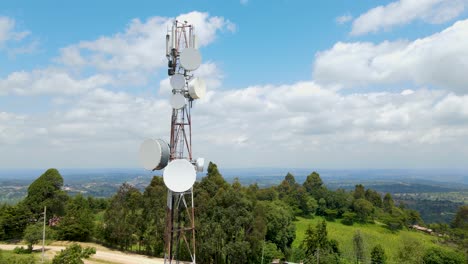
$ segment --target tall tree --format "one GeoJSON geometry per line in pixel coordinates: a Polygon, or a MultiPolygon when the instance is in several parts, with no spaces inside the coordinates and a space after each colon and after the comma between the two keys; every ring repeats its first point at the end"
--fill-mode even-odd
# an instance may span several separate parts
{"type": "Polygon", "coordinates": [[[328,240],[327,226],[324,220],[316,224],[318,225],[314,228],[310,225],[309,226],[305,233],[305,236],[300,247],[304,250],[306,256],[306,260],[311,263],[317,262],[322,263],[320,259],[325,260],[323,263],[338,263],[339,255],[340,253],[337,240],[328,240]]]}
{"type": "Polygon", "coordinates": [[[61,219],[57,227],[58,231],[58,235],[60,239],[64,240],[79,241],[88,241],[91,237],[94,230],[94,222],[93,220],[94,216],[89,206],[88,200],[84,198],[80,193],[67,203],[65,216],[61,219]]]}
{"type": "Polygon", "coordinates": [[[375,207],[382,207],[382,199],[381,195],[377,192],[371,189],[367,189],[365,193],[365,199],[372,203],[375,207]]]}
{"type": "Polygon", "coordinates": [[[364,258],[364,245],[363,238],[359,230],[357,230],[354,235],[353,238],[353,244],[354,252],[356,260],[356,263],[364,263],[365,259],[364,258]]]}
{"type": "Polygon", "coordinates": [[[462,205],[464,206],[460,206],[456,214],[452,224],[454,226],[452,227],[468,230],[468,205],[462,205]]]}
{"type": "Polygon", "coordinates": [[[60,216],[64,215],[65,204],[68,198],[66,192],[62,190],[63,184],[63,179],[57,169],[49,169],[32,183],[28,188],[27,196],[23,201],[25,205],[29,208],[34,215],[38,215],[44,210],[44,206],[47,206],[47,215],[49,219],[55,215],[60,216]]]}
{"type": "Polygon", "coordinates": [[[112,197],[110,204],[104,215],[104,221],[105,225],[104,236],[105,240],[112,245],[118,246],[122,249],[127,249],[132,245],[137,242],[138,227],[142,224],[141,209],[141,194],[139,190],[127,183],[124,183],[119,189],[116,195],[112,197]]]}
{"type": "Polygon", "coordinates": [[[359,185],[355,185],[355,189],[353,195],[355,199],[364,199],[365,197],[365,189],[363,185],[361,184],[357,184],[359,185]]]}
{"type": "Polygon", "coordinates": [[[392,212],[394,206],[394,202],[392,197],[390,193],[386,193],[383,200],[383,208],[385,212],[390,213],[392,212]]]}
{"type": "Polygon", "coordinates": [[[327,189],[324,185],[322,180],[320,176],[317,172],[312,172],[312,173],[308,175],[304,183],[303,182],[303,186],[306,190],[312,197],[318,201],[320,198],[324,198],[327,193],[327,189]]]}
{"type": "Polygon", "coordinates": [[[373,204],[368,201],[364,199],[361,198],[356,200],[355,201],[353,204],[353,208],[356,214],[357,218],[360,222],[366,222],[373,212],[373,204]]]}
{"type": "Polygon", "coordinates": [[[290,208],[284,203],[280,201],[276,201],[272,202],[264,202],[263,205],[265,208],[265,217],[267,228],[266,237],[265,235],[266,240],[270,241],[276,244],[279,249],[284,253],[286,252],[286,249],[290,247],[295,238],[295,232],[294,217],[290,208]]]}
{"type": "Polygon", "coordinates": [[[162,177],[154,176],[150,184],[146,188],[143,194],[143,225],[139,226],[143,229],[141,239],[145,249],[146,253],[155,256],[162,256],[164,248],[165,217],[167,199],[167,190],[162,177]]]}
{"type": "Polygon", "coordinates": [[[7,205],[3,205],[0,211],[0,234],[4,233],[0,238],[3,240],[16,238],[18,239],[23,236],[23,232],[26,227],[31,221],[33,219],[39,216],[33,216],[28,207],[24,203],[20,203],[15,206],[7,205]]]}

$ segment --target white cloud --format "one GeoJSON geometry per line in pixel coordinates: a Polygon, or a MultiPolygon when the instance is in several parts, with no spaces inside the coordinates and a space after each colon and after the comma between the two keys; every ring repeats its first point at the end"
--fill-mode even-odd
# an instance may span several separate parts
{"type": "Polygon", "coordinates": [[[395,26],[408,24],[415,20],[421,20],[429,23],[438,24],[450,21],[460,15],[463,11],[467,2],[466,0],[400,0],[391,3],[385,6],[379,6],[372,9],[361,15],[354,20],[351,35],[361,35],[382,30],[387,30],[395,26]]]}
{"type": "Polygon", "coordinates": [[[340,16],[335,19],[336,23],[340,24],[344,24],[352,20],[353,19],[352,15],[348,14],[347,14],[340,16]]]}
{"type": "Polygon", "coordinates": [[[0,16],[0,50],[6,51],[9,57],[14,57],[20,54],[29,54],[35,52],[39,46],[39,42],[36,40],[28,42],[24,40],[30,35],[29,31],[19,31],[16,25],[16,21],[12,18],[4,16],[0,16]]]}
{"type": "MultiPolygon", "coordinates": [[[[407,156],[430,155],[440,159],[451,147],[468,142],[468,97],[445,92],[420,89],[398,93],[387,92],[345,95],[324,88],[312,82],[300,82],[291,85],[273,86],[253,86],[237,90],[210,90],[207,98],[195,101],[192,112],[194,155],[201,156],[225,166],[312,166],[316,164],[323,166],[345,167],[352,166],[364,156],[368,167],[377,153],[403,155],[389,161],[379,157],[377,166],[398,167],[406,162],[407,156]]],[[[3,136],[7,130],[9,135],[22,135],[14,143],[14,149],[23,150],[28,160],[33,160],[32,156],[47,148],[49,154],[46,163],[60,163],[53,166],[73,166],[74,160],[78,159],[82,166],[138,167],[137,153],[140,142],[147,137],[169,139],[170,119],[169,98],[143,95],[137,96],[122,92],[94,89],[74,101],[69,101],[66,108],[46,115],[34,114],[28,117],[28,122],[18,121],[13,125],[11,114],[0,114],[3,136]]],[[[447,164],[436,160],[434,166],[447,164]]]]}
{"type": "Polygon", "coordinates": [[[24,125],[28,118],[26,115],[22,115],[0,111],[0,146],[5,145],[16,144],[22,140],[27,132],[27,131],[22,129],[24,125]]]}
{"type": "Polygon", "coordinates": [[[240,2],[243,6],[244,5],[248,4],[249,1],[247,0],[240,0],[240,2]]]}
{"type": "Polygon", "coordinates": [[[87,78],[81,79],[74,77],[69,73],[60,69],[55,69],[49,68],[47,69],[35,70],[31,72],[22,71],[10,73],[6,78],[0,80],[0,95],[11,94],[25,95],[56,94],[70,95],[83,93],[88,90],[93,89],[110,84],[113,81],[111,77],[103,74],[97,74],[87,78]]]}
{"type": "MultiPolygon", "coordinates": [[[[160,17],[152,17],[144,21],[137,19],[133,19],[123,33],[118,33],[110,37],[104,36],[92,41],[85,41],[66,47],[61,50],[61,56],[56,60],[64,64],[75,67],[90,66],[103,71],[123,71],[127,72],[138,71],[152,71],[167,64],[167,60],[165,57],[165,36],[174,18],[160,17]]],[[[231,31],[235,30],[235,25],[223,17],[211,16],[207,13],[198,12],[194,11],[189,13],[178,16],[176,20],[185,21],[189,21],[194,25],[198,40],[199,46],[203,47],[214,41],[218,32],[226,29],[231,31]]]]}
{"type": "Polygon", "coordinates": [[[6,42],[10,40],[19,41],[26,37],[26,36],[30,34],[28,31],[15,31],[15,20],[11,18],[3,16],[0,16],[0,47],[2,47],[6,42]]]}
{"type": "Polygon", "coordinates": [[[468,93],[468,76],[466,72],[468,65],[468,20],[458,21],[457,23],[439,33],[413,41],[397,41],[391,42],[387,41],[377,44],[366,42],[345,43],[341,42],[336,43],[331,49],[317,53],[313,69],[314,79],[321,83],[328,84],[337,84],[343,87],[352,87],[360,85],[379,84],[393,84],[411,82],[417,85],[428,85],[461,93],[468,93]]]}

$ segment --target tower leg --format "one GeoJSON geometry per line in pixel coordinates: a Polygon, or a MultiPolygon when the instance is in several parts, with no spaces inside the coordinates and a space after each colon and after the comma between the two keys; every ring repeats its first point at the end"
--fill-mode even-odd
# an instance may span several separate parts
{"type": "Polygon", "coordinates": [[[195,243],[195,230],[194,211],[193,188],[188,191],[183,193],[176,193],[169,190],[168,191],[166,214],[165,246],[164,263],[167,264],[179,263],[181,251],[183,248],[190,256],[191,263],[196,264],[195,251],[196,250],[195,243]],[[187,199],[191,199],[188,204],[187,199]]]}

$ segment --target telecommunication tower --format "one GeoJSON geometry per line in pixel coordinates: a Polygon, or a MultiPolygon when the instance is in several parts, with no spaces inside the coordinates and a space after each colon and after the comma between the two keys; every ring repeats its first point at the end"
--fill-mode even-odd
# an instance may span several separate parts
{"type": "Polygon", "coordinates": [[[140,148],[140,158],[144,168],[150,170],[159,170],[164,169],[163,176],[164,183],[168,189],[167,197],[165,243],[165,251],[164,260],[166,264],[178,263],[181,255],[190,255],[191,263],[196,264],[195,224],[193,188],[196,178],[196,172],[202,172],[204,168],[204,158],[193,159],[192,150],[192,129],[191,110],[194,100],[202,98],[205,94],[206,88],[204,80],[194,76],[192,72],[200,66],[202,58],[197,48],[197,40],[193,25],[189,25],[186,21],[182,22],[175,20],[166,37],[166,56],[168,60],[168,73],[172,90],[170,101],[172,107],[170,140],[168,145],[163,139],[148,139],[143,142],[140,148]]]}

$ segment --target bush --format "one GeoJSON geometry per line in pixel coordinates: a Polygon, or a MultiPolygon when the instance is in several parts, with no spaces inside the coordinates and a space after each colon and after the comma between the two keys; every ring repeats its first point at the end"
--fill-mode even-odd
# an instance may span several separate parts
{"type": "Polygon", "coordinates": [[[385,252],[381,245],[379,244],[372,249],[371,254],[371,263],[374,264],[385,264],[386,262],[386,257],[385,252]]]}
{"type": "Polygon", "coordinates": [[[356,213],[350,212],[346,212],[342,214],[343,218],[341,222],[341,223],[347,225],[351,225],[349,226],[353,225],[356,217],[356,213]]]}
{"type": "Polygon", "coordinates": [[[423,263],[426,264],[463,264],[465,261],[464,256],[461,254],[453,252],[451,252],[437,248],[432,248],[427,250],[423,257],[423,263]]]}
{"type": "Polygon", "coordinates": [[[31,254],[32,252],[33,251],[28,248],[24,248],[23,246],[19,247],[15,247],[13,250],[14,253],[17,254],[31,254]]]}
{"type": "Polygon", "coordinates": [[[96,253],[96,249],[95,248],[87,247],[83,249],[80,244],[74,243],[73,243],[64,250],[61,250],[61,252],[55,256],[52,262],[52,264],[83,264],[82,258],[89,258],[91,255],[96,253]]]}

